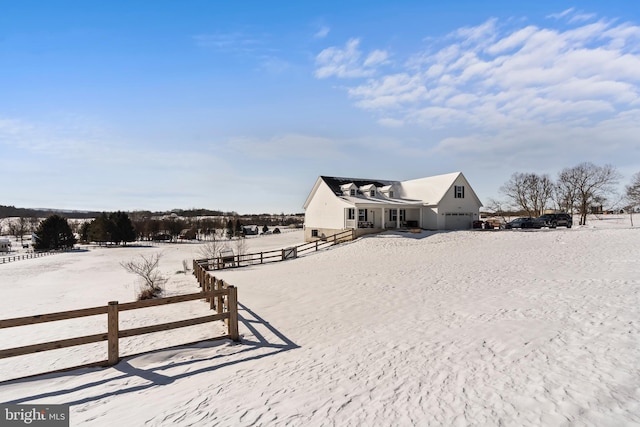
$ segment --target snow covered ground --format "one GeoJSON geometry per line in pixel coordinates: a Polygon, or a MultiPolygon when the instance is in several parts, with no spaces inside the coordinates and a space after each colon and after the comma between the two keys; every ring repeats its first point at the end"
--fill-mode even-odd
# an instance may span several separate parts
{"type": "MultiPolygon", "coordinates": [[[[640,425],[640,227],[632,228],[626,216],[591,219],[587,226],[553,230],[396,233],[373,235],[286,262],[221,271],[216,275],[239,288],[242,343],[207,342],[125,357],[129,354],[193,341],[223,332],[222,325],[205,325],[129,338],[121,343],[122,362],[111,368],[77,370],[0,383],[0,403],[71,404],[71,425],[126,426],[159,425],[380,425],[582,425],[613,426],[640,425]]],[[[199,289],[192,275],[179,273],[184,259],[198,258],[198,244],[183,243],[149,247],[99,248],[0,265],[0,314],[5,318],[102,305],[112,300],[123,302],[134,300],[136,279],[118,264],[141,254],[162,252],[161,268],[170,278],[167,294],[192,293],[199,289]]],[[[105,342],[0,360],[0,381],[106,358],[105,342]]],[[[1,349],[107,330],[104,315],[78,320],[0,330],[1,349]]],[[[207,304],[195,302],[121,313],[122,328],[206,315],[207,304]]],[[[275,249],[303,242],[301,231],[249,239],[249,251],[275,249]]]]}

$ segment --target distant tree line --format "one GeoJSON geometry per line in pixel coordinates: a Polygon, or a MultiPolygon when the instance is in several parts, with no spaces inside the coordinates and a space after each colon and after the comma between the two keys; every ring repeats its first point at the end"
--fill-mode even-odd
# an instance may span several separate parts
{"type": "Polygon", "coordinates": [[[34,232],[43,218],[55,215],[68,219],[72,231],[77,234],[82,241],[88,241],[122,243],[131,241],[129,232],[123,234],[111,223],[125,221],[125,214],[132,224],[136,239],[145,240],[175,240],[181,237],[187,239],[208,239],[216,233],[227,234],[228,222],[232,220],[234,231],[232,237],[241,231],[243,225],[268,226],[302,226],[305,214],[262,214],[240,215],[234,212],[213,211],[204,209],[176,210],[168,213],[160,214],[149,211],[142,211],[107,213],[76,213],[75,217],[60,212],[47,214],[47,210],[26,209],[3,206],[0,217],[0,234],[10,234],[21,240],[27,235],[34,232]],[[206,214],[219,214],[212,217],[206,214]]]}
{"type": "Polygon", "coordinates": [[[101,213],[100,212],[74,211],[70,211],[50,209],[41,209],[17,208],[14,206],[8,206],[0,205],[0,218],[18,217],[29,218],[46,218],[52,215],[58,215],[66,218],[81,219],[94,218],[101,213]]]}
{"type": "Polygon", "coordinates": [[[124,212],[118,211],[110,213],[103,213],[90,222],[84,222],[80,227],[80,233],[81,241],[86,242],[125,244],[136,240],[136,233],[129,215],[124,212]]]}
{"type": "MultiPolygon", "coordinates": [[[[586,218],[594,206],[603,206],[609,198],[615,195],[615,187],[621,178],[615,167],[610,165],[600,166],[587,162],[579,165],[561,170],[555,181],[547,174],[525,173],[516,172],[511,177],[500,189],[507,199],[506,207],[499,201],[491,200],[489,206],[494,212],[503,211],[507,209],[515,209],[520,210],[533,217],[543,214],[545,210],[551,208],[573,214],[575,212],[580,213],[580,225],[586,224],[586,218]]],[[[631,185],[627,186],[622,207],[632,210],[640,204],[638,197],[640,190],[640,172],[633,177],[631,185]]]]}

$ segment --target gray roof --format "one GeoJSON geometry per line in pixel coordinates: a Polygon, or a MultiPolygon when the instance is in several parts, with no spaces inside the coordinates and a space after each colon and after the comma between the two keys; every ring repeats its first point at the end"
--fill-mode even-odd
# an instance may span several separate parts
{"type": "Polygon", "coordinates": [[[382,197],[377,193],[375,197],[371,197],[358,189],[355,196],[344,195],[341,186],[352,183],[359,188],[372,184],[378,188],[394,185],[400,185],[399,181],[372,179],[351,178],[343,177],[333,177],[321,176],[321,178],[334,193],[338,197],[352,204],[369,204],[392,205],[411,205],[422,204],[421,200],[402,198],[397,195],[394,197],[382,197]]]}
{"type": "Polygon", "coordinates": [[[341,177],[335,177],[321,176],[321,178],[329,187],[336,195],[341,196],[343,193],[341,187],[343,185],[351,183],[355,184],[358,188],[366,185],[373,184],[377,187],[382,187],[398,183],[398,181],[383,180],[373,179],[349,178],[341,177]]]}

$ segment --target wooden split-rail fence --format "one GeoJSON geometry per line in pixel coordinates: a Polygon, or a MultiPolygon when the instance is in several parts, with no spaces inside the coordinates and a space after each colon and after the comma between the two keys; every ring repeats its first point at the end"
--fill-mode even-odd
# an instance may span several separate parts
{"type": "Polygon", "coordinates": [[[0,258],[0,264],[2,264],[22,260],[36,258],[56,254],[67,252],[68,251],[47,251],[45,252],[33,252],[25,254],[15,255],[5,255],[0,258]]]}
{"type": "Polygon", "coordinates": [[[239,341],[238,327],[237,288],[224,283],[218,287],[206,286],[201,292],[155,299],[124,303],[120,304],[116,301],[109,302],[107,306],[102,306],[68,311],[0,320],[0,329],[24,326],[96,315],[107,315],[107,332],[60,340],[0,350],[0,358],[6,358],[103,341],[107,341],[107,360],[99,361],[88,364],[63,369],[97,366],[109,366],[117,364],[120,359],[119,350],[119,339],[148,333],[157,332],[222,320],[226,322],[228,334],[211,338],[210,340],[230,339],[234,341],[239,341]],[[216,309],[216,314],[189,319],[123,330],[119,328],[118,316],[119,312],[190,301],[204,299],[209,302],[211,309],[216,309]]]}
{"type": "Polygon", "coordinates": [[[205,270],[215,270],[233,267],[261,264],[284,261],[288,259],[293,259],[306,252],[317,251],[324,248],[355,239],[355,230],[345,230],[345,231],[311,242],[287,248],[263,252],[246,254],[234,254],[230,251],[227,253],[221,253],[220,256],[210,259],[202,259],[194,260],[194,272],[196,264],[205,270]]]}

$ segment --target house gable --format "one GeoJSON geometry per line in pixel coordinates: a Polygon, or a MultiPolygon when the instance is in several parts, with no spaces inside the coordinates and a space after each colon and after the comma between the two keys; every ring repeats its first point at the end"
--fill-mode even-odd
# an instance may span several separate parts
{"type": "Polygon", "coordinates": [[[403,197],[405,197],[422,200],[427,206],[438,206],[449,193],[454,191],[454,185],[463,185],[465,188],[465,197],[471,197],[477,204],[479,208],[483,205],[467,180],[461,172],[440,175],[401,182],[401,190],[403,197]]]}

